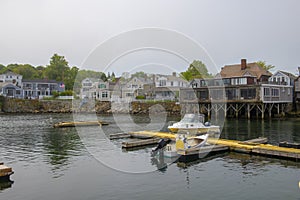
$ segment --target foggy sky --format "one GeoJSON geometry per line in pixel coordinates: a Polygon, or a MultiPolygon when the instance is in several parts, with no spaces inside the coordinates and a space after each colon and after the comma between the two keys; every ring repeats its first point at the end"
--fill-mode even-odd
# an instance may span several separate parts
{"type": "MultiPolygon", "coordinates": [[[[110,38],[123,32],[145,27],[155,27],[177,31],[193,39],[206,49],[218,68],[228,64],[239,63],[241,58],[247,58],[248,62],[264,60],[269,64],[275,65],[277,70],[282,69],[294,73],[300,65],[300,16],[300,0],[254,0],[250,1],[234,0],[208,0],[204,1],[196,0],[183,1],[175,0],[153,0],[149,1],[143,0],[96,1],[88,0],[83,1],[67,0],[28,0],[24,1],[0,0],[0,11],[0,63],[6,65],[12,63],[28,63],[34,65],[47,65],[51,56],[55,53],[65,56],[71,66],[75,65],[81,68],[89,68],[84,63],[89,54],[102,43],[110,38]]],[[[132,64],[125,59],[121,67],[115,70],[118,75],[132,64]]],[[[178,71],[184,71],[187,66],[179,62],[170,64],[176,66],[178,71]]]]}

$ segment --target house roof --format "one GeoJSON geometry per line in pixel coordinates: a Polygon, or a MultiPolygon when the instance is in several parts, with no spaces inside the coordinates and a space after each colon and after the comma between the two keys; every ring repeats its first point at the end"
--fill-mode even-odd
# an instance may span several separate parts
{"type": "Polygon", "coordinates": [[[33,80],[24,80],[21,82],[26,83],[63,83],[60,81],[53,80],[41,79],[37,79],[33,80]]]}
{"type": "Polygon", "coordinates": [[[293,80],[296,80],[298,78],[296,76],[288,72],[282,71],[280,69],[279,73],[280,72],[284,74],[293,80]]]}
{"type": "Polygon", "coordinates": [[[241,77],[245,75],[246,74],[257,77],[258,79],[262,76],[271,76],[272,74],[268,71],[259,66],[258,64],[254,62],[255,63],[247,63],[247,65],[246,69],[241,70],[241,64],[227,65],[226,65],[222,68],[220,73],[223,79],[224,78],[237,77],[241,77]]]}
{"type": "Polygon", "coordinates": [[[6,87],[6,86],[15,88],[16,89],[20,90],[22,88],[20,88],[13,84],[8,82],[0,82],[0,88],[6,87]]]}

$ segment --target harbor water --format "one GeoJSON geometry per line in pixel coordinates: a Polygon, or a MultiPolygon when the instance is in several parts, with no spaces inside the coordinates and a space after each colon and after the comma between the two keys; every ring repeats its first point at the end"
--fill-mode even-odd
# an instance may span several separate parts
{"type": "MultiPolygon", "coordinates": [[[[15,174],[11,176],[11,182],[0,181],[0,200],[51,200],[55,199],[68,200],[121,200],[184,199],[252,199],[300,199],[300,162],[234,153],[224,153],[205,158],[189,163],[173,163],[163,159],[151,157],[151,147],[140,148],[126,151],[121,149],[121,140],[110,141],[105,137],[109,134],[121,132],[120,123],[129,129],[133,122],[141,128],[146,127],[150,120],[147,116],[139,115],[132,116],[120,115],[117,124],[114,115],[104,115],[98,116],[99,119],[110,122],[109,126],[101,127],[102,132],[98,133],[99,127],[65,128],[52,128],[53,123],[73,120],[73,116],[69,114],[30,114],[6,115],[2,114],[0,118],[0,161],[13,168],[15,174]],[[96,134],[101,135],[96,139],[92,138],[96,134]]],[[[300,142],[300,119],[282,119],[262,120],[230,119],[225,121],[221,136],[223,138],[238,140],[245,140],[260,137],[267,137],[270,144],[277,144],[281,141],[300,142]]],[[[171,117],[167,120],[177,121],[180,117],[171,117]]]]}

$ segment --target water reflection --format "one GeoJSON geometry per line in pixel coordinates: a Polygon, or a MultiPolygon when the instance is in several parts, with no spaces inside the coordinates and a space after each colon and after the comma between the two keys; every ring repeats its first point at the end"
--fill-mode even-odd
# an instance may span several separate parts
{"type": "Polygon", "coordinates": [[[47,157],[47,163],[51,164],[52,168],[51,168],[54,178],[59,178],[57,177],[63,176],[63,172],[67,170],[70,166],[72,162],[69,160],[75,156],[81,155],[83,149],[83,145],[81,144],[80,139],[76,132],[74,128],[62,128],[60,129],[55,129],[49,132],[51,133],[43,135],[43,142],[45,145],[44,147],[46,152],[45,154],[47,157]]]}
{"type": "Polygon", "coordinates": [[[7,189],[12,187],[12,184],[15,182],[10,180],[11,179],[0,179],[0,192],[3,190],[7,189]]]}

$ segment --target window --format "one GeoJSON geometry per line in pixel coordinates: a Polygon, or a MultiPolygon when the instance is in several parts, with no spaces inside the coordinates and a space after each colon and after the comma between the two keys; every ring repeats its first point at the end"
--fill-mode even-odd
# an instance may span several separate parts
{"type": "Polygon", "coordinates": [[[272,88],[272,97],[279,97],[279,89],[277,88],[272,88]]]}
{"type": "Polygon", "coordinates": [[[98,85],[98,88],[106,88],[106,85],[102,83],[98,85]]]}
{"type": "Polygon", "coordinates": [[[166,86],[166,80],[160,80],[159,82],[159,86],[166,86]]]}
{"type": "Polygon", "coordinates": [[[173,86],[173,81],[171,81],[171,86],[173,86]]]}
{"type": "Polygon", "coordinates": [[[126,97],[132,97],[133,95],[133,93],[126,93],[126,97]]]}
{"type": "Polygon", "coordinates": [[[230,79],[223,79],[223,84],[226,85],[230,85],[230,79]]]}
{"type": "Polygon", "coordinates": [[[226,89],[226,96],[228,100],[232,100],[237,98],[236,91],[236,89],[226,89]]]}
{"type": "Polygon", "coordinates": [[[241,94],[241,98],[246,99],[255,99],[256,97],[256,89],[254,88],[250,88],[252,89],[242,89],[240,90],[241,94]]]}
{"type": "Polygon", "coordinates": [[[270,88],[264,88],[264,96],[270,96],[270,88]]]}
{"type": "Polygon", "coordinates": [[[231,84],[234,85],[238,85],[247,84],[247,78],[234,78],[231,80],[231,84]]]}
{"type": "Polygon", "coordinates": [[[21,94],[21,91],[20,90],[16,90],[16,94],[19,95],[21,94]]]}
{"type": "Polygon", "coordinates": [[[108,93],[109,92],[105,91],[103,92],[102,93],[102,98],[107,98],[108,97],[108,93]]]}

